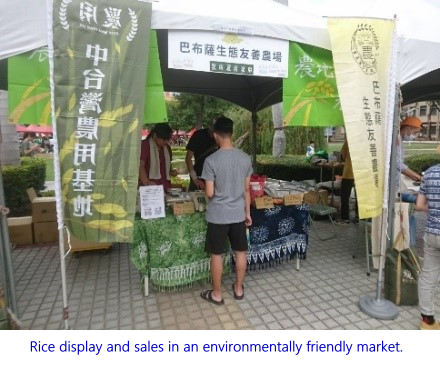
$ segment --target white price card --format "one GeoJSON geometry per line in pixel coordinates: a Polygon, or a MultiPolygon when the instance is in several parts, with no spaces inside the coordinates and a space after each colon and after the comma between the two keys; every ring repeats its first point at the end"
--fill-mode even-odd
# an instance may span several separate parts
{"type": "Polygon", "coordinates": [[[165,212],[164,191],[162,185],[150,185],[148,186],[143,186],[139,188],[140,199],[141,217],[143,219],[151,219],[165,217],[165,212]]]}

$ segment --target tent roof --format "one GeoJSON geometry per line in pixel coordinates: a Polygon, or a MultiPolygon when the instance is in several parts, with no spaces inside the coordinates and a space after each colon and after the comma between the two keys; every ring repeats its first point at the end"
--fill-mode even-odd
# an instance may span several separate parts
{"type": "Polygon", "coordinates": [[[168,68],[168,45],[167,30],[158,30],[157,35],[163,82],[165,91],[176,92],[184,92],[214,96],[231,102],[244,108],[250,111],[257,111],[274,104],[282,101],[282,78],[262,77],[255,77],[214,73],[182,70],[168,68]]]}
{"type": "Polygon", "coordinates": [[[412,81],[402,86],[401,85],[401,90],[404,104],[408,104],[421,101],[440,100],[440,69],[439,69],[419,77],[412,81]]]}
{"type": "MultiPolygon", "coordinates": [[[[218,74],[167,69],[165,53],[166,49],[166,29],[192,29],[215,30],[226,27],[241,27],[251,34],[296,41],[329,49],[330,45],[325,19],[321,15],[383,16],[388,18],[397,13],[403,51],[399,57],[400,69],[398,79],[402,85],[404,103],[433,99],[437,99],[440,79],[436,75],[440,65],[438,36],[440,9],[432,0],[393,0],[389,6],[378,5],[378,0],[368,0],[360,5],[354,3],[347,7],[347,2],[340,0],[299,0],[292,3],[293,7],[286,7],[271,0],[225,0],[221,2],[209,0],[161,0],[153,2],[152,28],[163,30],[158,32],[165,91],[199,93],[214,96],[230,101],[254,112],[281,101],[282,97],[282,79],[218,74]],[[424,16],[413,16],[422,12],[424,16]]],[[[0,27],[0,89],[6,89],[6,63],[3,59],[47,44],[46,0],[5,0],[2,9],[2,21],[0,27]]]]}

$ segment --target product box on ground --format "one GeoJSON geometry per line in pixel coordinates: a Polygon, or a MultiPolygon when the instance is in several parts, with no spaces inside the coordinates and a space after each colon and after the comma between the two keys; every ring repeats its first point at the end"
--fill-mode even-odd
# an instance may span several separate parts
{"type": "Polygon", "coordinates": [[[53,222],[57,220],[56,211],[56,206],[55,197],[38,197],[34,188],[30,188],[26,190],[31,203],[33,223],[40,222],[53,222]]]}
{"type": "MultiPolygon", "coordinates": [[[[93,242],[83,241],[79,239],[72,235],[70,235],[70,248],[71,252],[86,251],[91,250],[104,249],[108,249],[112,247],[112,243],[104,242],[93,242]]],[[[66,233],[64,237],[65,243],[65,249],[66,253],[69,248],[68,243],[68,237],[66,233]]]]}
{"type": "Polygon", "coordinates": [[[31,215],[26,217],[8,218],[7,220],[8,224],[9,238],[11,243],[16,246],[33,244],[32,219],[31,215]]]}
{"type": "Polygon", "coordinates": [[[320,199],[317,191],[310,191],[304,194],[304,198],[303,199],[305,204],[321,204],[328,205],[328,191],[324,189],[318,190],[321,197],[320,199]]]}
{"type": "Polygon", "coordinates": [[[59,242],[58,230],[56,221],[52,222],[33,222],[33,226],[34,242],[38,243],[59,242]]]}

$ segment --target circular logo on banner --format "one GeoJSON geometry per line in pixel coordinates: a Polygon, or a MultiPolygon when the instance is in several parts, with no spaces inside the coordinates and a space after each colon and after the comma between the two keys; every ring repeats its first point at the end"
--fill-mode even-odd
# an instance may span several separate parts
{"type": "Polygon", "coordinates": [[[366,75],[374,75],[377,71],[377,58],[379,46],[379,43],[373,28],[371,25],[365,24],[359,24],[356,30],[353,34],[351,44],[351,51],[354,59],[361,69],[366,75]]]}

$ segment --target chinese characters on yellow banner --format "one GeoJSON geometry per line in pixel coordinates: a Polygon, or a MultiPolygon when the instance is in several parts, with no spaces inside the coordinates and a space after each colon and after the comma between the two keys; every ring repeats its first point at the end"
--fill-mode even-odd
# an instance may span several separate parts
{"type": "Polygon", "coordinates": [[[333,58],[340,101],[344,118],[347,139],[350,151],[353,166],[359,210],[360,219],[375,217],[381,214],[385,187],[385,158],[387,123],[387,110],[389,94],[389,80],[391,61],[391,53],[394,30],[394,20],[359,18],[328,18],[328,25],[332,46],[333,58]]]}

